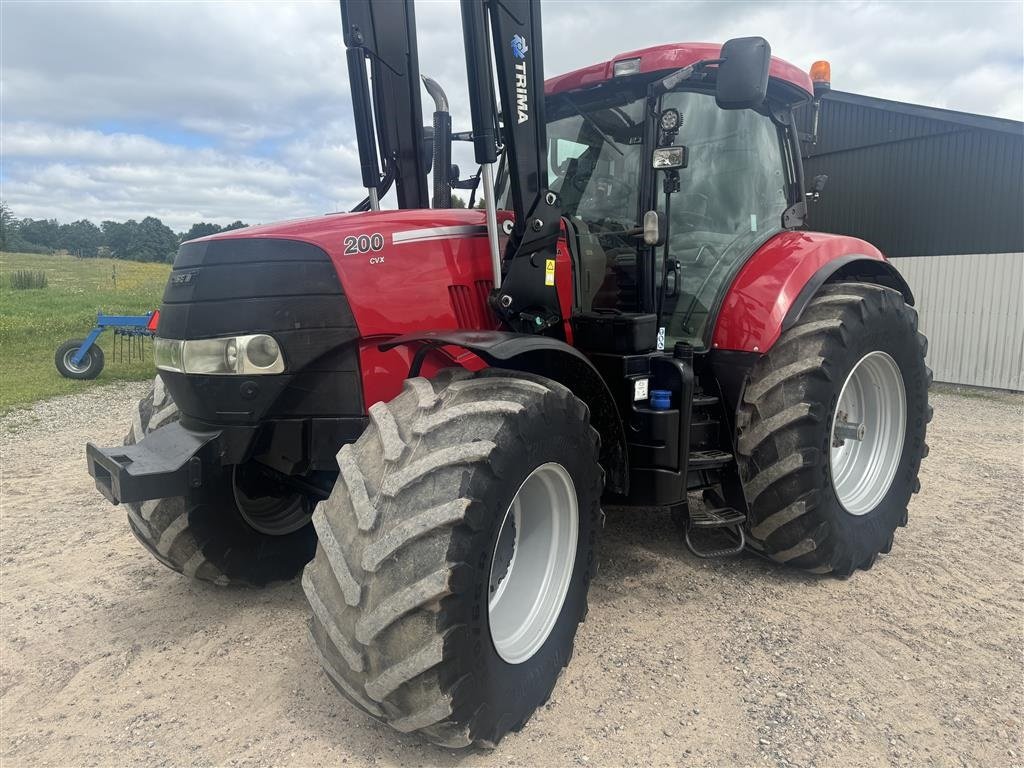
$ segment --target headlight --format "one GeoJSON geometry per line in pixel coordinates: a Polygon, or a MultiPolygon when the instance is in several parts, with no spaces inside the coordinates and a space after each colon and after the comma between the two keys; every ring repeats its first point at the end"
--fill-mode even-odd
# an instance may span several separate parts
{"type": "Polygon", "coordinates": [[[258,368],[272,367],[281,357],[279,345],[272,337],[265,335],[251,337],[245,347],[245,356],[250,364],[258,368]]]}
{"type": "Polygon", "coordinates": [[[154,360],[157,368],[163,370],[178,372],[183,372],[182,361],[182,353],[183,341],[161,338],[158,337],[153,340],[154,346],[154,360]]]}
{"type": "Polygon", "coordinates": [[[195,340],[185,341],[183,345],[183,370],[188,373],[205,374],[217,374],[234,373],[237,365],[231,368],[227,367],[227,344],[234,343],[234,339],[210,339],[208,340],[195,340]]]}
{"type": "Polygon", "coordinates": [[[182,341],[159,338],[154,339],[154,356],[157,369],[193,374],[232,375],[276,374],[284,371],[284,361],[279,344],[270,336],[265,334],[182,341]]]}
{"type": "Polygon", "coordinates": [[[687,147],[683,146],[673,146],[655,149],[652,156],[652,167],[655,169],[670,169],[685,168],[687,165],[687,147]]]}

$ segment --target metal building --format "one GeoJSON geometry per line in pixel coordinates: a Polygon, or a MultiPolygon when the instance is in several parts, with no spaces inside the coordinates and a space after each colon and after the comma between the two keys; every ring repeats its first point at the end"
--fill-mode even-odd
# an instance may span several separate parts
{"type": "MultiPolygon", "coordinates": [[[[1024,391],[1024,122],[908,104],[831,90],[821,101],[818,143],[805,145],[804,170],[808,181],[821,173],[830,178],[819,200],[810,207],[809,223],[812,229],[858,236],[878,246],[908,280],[916,297],[923,331],[930,339],[929,360],[937,381],[1024,391]]],[[[800,116],[801,131],[809,132],[812,111],[807,107],[800,116]]]]}

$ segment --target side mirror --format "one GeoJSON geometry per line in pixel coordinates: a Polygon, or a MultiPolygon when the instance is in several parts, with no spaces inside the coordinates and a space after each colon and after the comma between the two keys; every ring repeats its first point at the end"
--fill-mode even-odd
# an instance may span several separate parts
{"type": "Polygon", "coordinates": [[[755,108],[761,105],[766,98],[771,52],[770,46],[766,40],[760,37],[747,37],[728,40],[722,47],[720,55],[721,61],[718,65],[716,83],[716,102],[721,109],[740,109],[755,108]]]}
{"type": "Polygon", "coordinates": [[[656,210],[648,210],[643,217],[643,235],[644,243],[649,246],[660,246],[664,244],[666,235],[666,222],[664,217],[656,210]]]}
{"type": "Polygon", "coordinates": [[[814,201],[818,200],[828,181],[829,177],[824,174],[814,176],[809,191],[805,193],[806,197],[814,201]]]}

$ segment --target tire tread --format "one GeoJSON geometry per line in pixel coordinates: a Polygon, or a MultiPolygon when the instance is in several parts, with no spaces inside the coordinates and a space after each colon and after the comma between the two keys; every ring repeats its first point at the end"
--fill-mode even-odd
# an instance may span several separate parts
{"type": "MultiPolygon", "coordinates": [[[[827,483],[829,458],[815,442],[822,420],[828,416],[827,392],[835,391],[830,360],[851,342],[868,317],[875,313],[915,334],[917,347],[923,360],[928,342],[917,330],[916,311],[905,305],[899,293],[878,285],[860,283],[828,284],[808,305],[800,322],[785,332],[769,352],[758,361],[745,388],[737,414],[737,459],[749,506],[748,530],[751,546],[771,558],[816,573],[831,572],[843,578],[859,568],[868,569],[879,551],[886,552],[892,545],[892,536],[879,532],[876,551],[853,554],[829,521],[819,516],[823,482],[827,483]]],[[[915,494],[920,487],[916,475],[919,459],[928,455],[927,443],[923,443],[910,486],[915,494]]],[[[905,525],[907,517],[904,508],[893,525],[905,525]]],[[[926,385],[931,383],[931,371],[925,367],[926,385]]],[[[930,420],[931,406],[926,406],[926,420],[930,420]]]]}
{"type": "Polygon", "coordinates": [[[365,434],[338,452],[342,475],[330,497],[319,505],[313,521],[330,534],[306,569],[301,583],[313,610],[313,625],[324,629],[310,633],[329,676],[348,699],[401,732],[416,732],[436,744],[453,748],[498,741],[502,733],[472,735],[476,718],[453,720],[453,700],[460,686],[473,684],[467,676],[452,679],[459,661],[444,652],[450,640],[467,631],[462,624],[445,625],[442,607],[472,569],[453,554],[482,526],[480,507],[465,489],[469,472],[495,472],[489,461],[496,448],[496,435],[509,416],[522,413],[543,398],[557,397],[568,408],[575,400],[566,389],[538,377],[510,376],[508,372],[486,371],[473,376],[461,369],[448,369],[431,379],[407,379],[399,396],[386,405],[376,404],[365,434]],[[346,600],[335,571],[346,569],[363,596],[357,605],[346,600]],[[330,665],[335,656],[352,662],[342,669],[340,662],[330,665]]]}

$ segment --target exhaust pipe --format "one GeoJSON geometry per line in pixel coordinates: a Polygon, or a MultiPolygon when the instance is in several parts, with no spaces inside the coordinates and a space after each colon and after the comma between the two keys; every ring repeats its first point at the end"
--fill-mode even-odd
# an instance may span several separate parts
{"type": "Polygon", "coordinates": [[[432,208],[443,209],[451,208],[452,193],[449,178],[451,163],[451,121],[447,97],[439,83],[428,76],[420,75],[424,85],[435,104],[435,110],[433,114],[433,195],[432,208]]]}
{"type": "MultiPolygon", "coordinates": [[[[451,208],[451,188],[448,177],[451,157],[451,121],[447,96],[438,82],[427,76],[420,75],[424,85],[435,104],[435,111],[433,115],[433,149],[432,153],[433,175],[433,208],[451,208]]],[[[481,163],[483,194],[486,212],[486,220],[493,272],[494,288],[499,288],[501,284],[501,258],[498,245],[498,231],[492,165],[489,161],[481,163]]],[[[493,146],[493,136],[489,140],[493,146]]]]}

